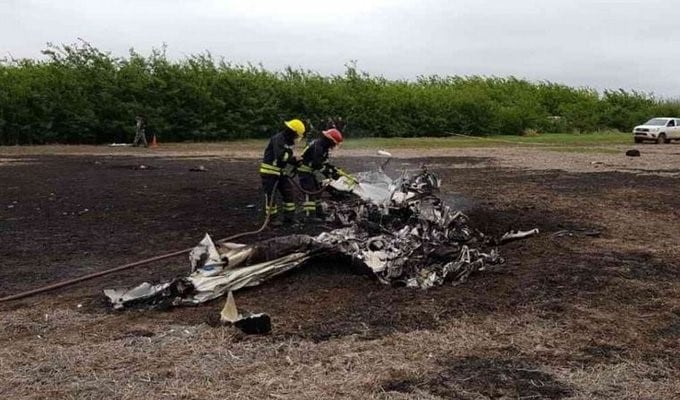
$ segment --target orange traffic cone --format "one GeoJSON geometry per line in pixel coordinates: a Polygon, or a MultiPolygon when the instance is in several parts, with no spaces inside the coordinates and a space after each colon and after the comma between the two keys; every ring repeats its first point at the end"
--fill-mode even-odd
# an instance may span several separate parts
{"type": "Polygon", "coordinates": [[[152,140],[150,146],[151,147],[153,148],[158,147],[157,138],[156,140],[156,135],[153,135],[152,140]]]}

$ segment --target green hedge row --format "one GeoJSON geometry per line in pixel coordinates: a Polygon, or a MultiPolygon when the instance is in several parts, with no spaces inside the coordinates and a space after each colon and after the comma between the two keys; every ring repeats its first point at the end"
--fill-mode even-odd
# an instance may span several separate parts
{"type": "Polygon", "coordinates": [[[348,65],[343,76],[323,76],[313,72],[288,69],[282,72],[272,72],[256,66],[239,66],[215,60],[208,54],[193,56],[180,61],[167,60],[164,50],[155,50],[148,58],[132,51],[128,57],[118,58],[84,43],[47,47],[45,60],[6,60],[0,63],[0,144],[79,143],[105,143],[119,139],[132,140],[136,114],[146,115],[150,130],[165,141],[238,139],[264,137],[278,129],[285,118],[300,117],[317,126],[328,116],[342,116],[348,121],[347,132],[350,136],[438,136],[450,133],[475,134],[520,134],[529,130],[548,132],[577,132],[607,129],[628,130],[651,116],[680,115],[680,103],[656,100],[648,95],[620,90],[603,92],[546,82],[534,83],[514,78],[454,77],[422,77],[414,81],[393,81],[359,72],[353,64],[348,65]]]}

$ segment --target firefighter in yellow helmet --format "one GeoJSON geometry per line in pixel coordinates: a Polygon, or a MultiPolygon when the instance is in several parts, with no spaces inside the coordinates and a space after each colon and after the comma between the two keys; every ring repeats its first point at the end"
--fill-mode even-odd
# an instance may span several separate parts
{"type": "Polygon", "coordinates": [[[306,131],[304,123],[297,118],[284,122],[285,128],[281,131],[272,136],[264,152],[264,156],[259,171],[265,196],[265,212],[270,218],[270,224],[275,227],[284,224],[294,224],[296,207],[295,200],[295,192],[289,178],[293,176],[298,165],[298,161],[293,155],[293,146],[296,140],[301,139],[306,131]],[[279,214],[278,206],[274,200],[275,194],[275,188],[280,194],[283,201],[282,207],[283,221],[278,218],[279,214]]]}

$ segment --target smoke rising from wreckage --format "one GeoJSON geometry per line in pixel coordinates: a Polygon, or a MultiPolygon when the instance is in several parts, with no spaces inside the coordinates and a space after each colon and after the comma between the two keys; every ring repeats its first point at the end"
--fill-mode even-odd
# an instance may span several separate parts
{"type": "MultiPolygon", "coordinates": [[[[424,168],[412,177],[405,172],[398,179],[392,179],[381,170],[355,174],[358,184],[343,176],[330,184],[335,191],[352,194],[343,199],[326,201],[327,223],[338,227],[315,236],[303,235],[280,236],[253,244],[221,243],[215,245],[208,233],[190,254],[191,274],[155,286],[146,282],[132,289],[111,289],[103,291],[115,309],[134,307],[161,307],[195,305],[224,296],[230,292],[246,287],[255,286],[280,274],[327,257],[343,257],[350,263],[369,270],[382,284],[426,289],[449,282],[462,283],[473,273],[484,270],[485,266],[503,264],[503,260],[496,247],[505,242],[537,234],[538,230],[509,232],[499,238],[489,237],[470,225],[468,219],[461,211],[453,210],[438,197],[441,182],[438,176],[424,168]]],[[[227,319],[231,322],[238,320],[239,314],[231,310],[227,319]]]]}

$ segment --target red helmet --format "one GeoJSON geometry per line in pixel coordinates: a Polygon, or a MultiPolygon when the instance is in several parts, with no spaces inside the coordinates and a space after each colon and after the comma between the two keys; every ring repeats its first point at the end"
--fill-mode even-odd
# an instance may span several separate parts
{"type": "Polygon", "coordinates": [[[325,137],[329,139],[335,144],[339,144],[343,142],[343,138],[342,133],[337,129],[334,128],[323,131],[322,133],[325,137]]]}

